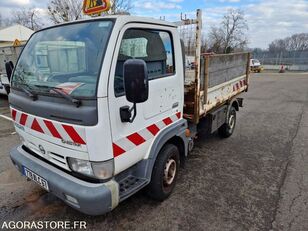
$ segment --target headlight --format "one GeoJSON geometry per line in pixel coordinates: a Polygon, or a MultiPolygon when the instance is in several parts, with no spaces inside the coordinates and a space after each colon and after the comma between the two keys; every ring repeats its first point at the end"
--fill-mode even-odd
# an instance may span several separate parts
{"type": "Polygon", "coordinates": [[[113,159],[108,161],[102,162],[91,162],[86,160],[82,160],[73,158],[68,158],[69,167],[70,167],[72,171],[91,177],[98,179],[104,180],[109,179],[113,176],[114,168],[114,163],[113,159]]]}

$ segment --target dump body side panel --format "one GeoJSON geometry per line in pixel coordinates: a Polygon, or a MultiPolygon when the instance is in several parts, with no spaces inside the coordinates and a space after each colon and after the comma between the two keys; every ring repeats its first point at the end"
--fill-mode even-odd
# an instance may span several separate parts
{"type": "Polygon", "coordinates": [[[249,79],[249,53],[235,53],[237,54],[215,55],[204,55],[201,59],[201,69],[199,85],[200,83],[200,91],[199,96],[196,101],[194,97],[196,89],[196,84],[191,70],[186,70],[185,87],[185,104],[184,115],[189,120],[194,120],[195,116],[194,114],[196,104],[199,108],[198,112],[198,117],[203,117],[210,111],[219,106],[224,104],[229,100],[235,97],[248,89],[249,79]]]}

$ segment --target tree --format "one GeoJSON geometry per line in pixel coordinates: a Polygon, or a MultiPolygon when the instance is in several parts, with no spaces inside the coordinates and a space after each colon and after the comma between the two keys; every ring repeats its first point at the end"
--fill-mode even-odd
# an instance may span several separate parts
{"type": "Polygon", "coordinates": [[[283,39],[278,39],[274,41],[269,45],[269,51],[272,53],[278,53],[282,52],[287,51],[287,41],[283,39]]]}
{"type": "MultiPolygon", "coordinates": [[[[72,21],[80,19],[84,17],[82,11],[83,4],[83,0],[51,0],[49,3],[48,8],[48,12],[53,23],[55,24],[72,21]]],[[[131,8],[131,0],[111,0],[111,4],[112,4],[110,11],[109,11],[104,14],[121,14],[128,13],[131,8]]]]}
{"type": "Polygon", "coordinates": [[[288,38],[286,38],[287,45],[287,49],[290,51],[301,51],[308,50],[308,33],[302,33],[298,34],[295,34],[288,38]]]}
{"type": "Polygon", "coordinates": [[[269,44],[269,51],[273,53],[276,53],[288,51],[303,51],[308,50],[308,33],[301,33],[299,34],[295,34],[289,37],[287,37],[283,39],[278,39],[269,44]]]}
{"type": "Polygon", "coordinates": [[[216,26],[211,27],[209,36],[211,43],[212,50],[217,53],[227,53],[238,49],[242,50],[247,46],[248,40],[246,34],[248,30],[248,26],[246,21],[244,12],[240,10],[230,9],[226,15],[224,16],[220,27],[214,27],[216,26]]]}
{"type": "Polygon", "coordinates": [[[224,42],[224,38],[223,33],[221,29],[222,28],[212,27],[210,31],[209,40],[210,46],[212,51],[216,53],[222,53],[224,49],[223,47],[224,42]]]}
{"type": "Polygon", "coordinates": [[[205,35],[206,34],[202,34],[201,43],[201,53],[206,53],[208,50],[208,41],[205,35]]]}
{"type": "Polygon", "coordinates": [[[48,12],[50,16],[50,18],[54,24],[58,24],[63,22],[67,22],[77,20],[83,17],[82,10],[83,5],[83,1],[81,0],[51,0],[49,3],[48,8],[48,12]]]}
{"type": "Polygon", "coordinates": [[[24,26],[29,28],[33,30],[37,30],[41,29],[43,25],[40,21],[39,18],[39,13],[37,9],[33,8],[28,8],[30,9],[23,9],[15,11],[12,12],[12,18],[10,19],[11,23],[11,24],[16,23],[24,26]]]}
{"type": "Polygon", "coordinates": [[[112,3],[111,9],[109,13],[110,14],[127,14],[132,9],[131,0],[111,0],[111,5],[112,3]]]}

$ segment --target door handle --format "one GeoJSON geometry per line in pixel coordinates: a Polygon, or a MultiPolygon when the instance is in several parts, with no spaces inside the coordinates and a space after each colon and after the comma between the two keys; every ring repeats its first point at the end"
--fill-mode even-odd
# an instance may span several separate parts
{"type": "Polygon", "coordinates": [[[179,103],[177,102],[173,104],[172,109],[177,108],[179,105],[179,103]]]}

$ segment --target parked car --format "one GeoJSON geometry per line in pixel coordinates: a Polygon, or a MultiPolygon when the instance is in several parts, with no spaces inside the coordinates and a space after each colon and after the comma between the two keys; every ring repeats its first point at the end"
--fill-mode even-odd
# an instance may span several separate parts
{"type": "Polygon", "coordinates": [[[4,95],[8,95],[10,90],[10,84],[6,74],[0,74],[0,94],[4,95]]]}
{"type": "Polygon", "coordinates": [[[251,59],[250,62],[250,68],[252,72],[257,72],[259,73],[263,71],[264,70],[263,66],[262,66],[260,61],[256,59],[251,59]]]}

